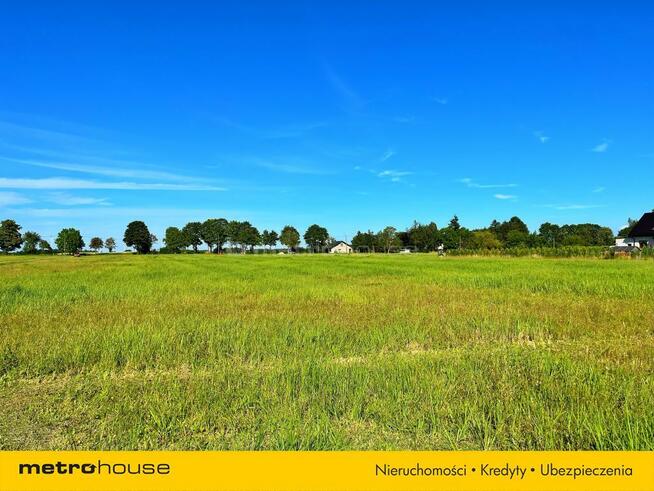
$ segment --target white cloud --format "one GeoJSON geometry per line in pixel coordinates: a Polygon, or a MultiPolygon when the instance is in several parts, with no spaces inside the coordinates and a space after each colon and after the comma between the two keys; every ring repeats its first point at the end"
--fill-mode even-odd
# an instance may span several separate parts
{"type": "Polygon", "coordinates": [[[101,205],[108,206],[110,204],[106,198],[98,198],[75,196],[61,192],[54,193],[50,193],[46,200],[56,204],[67,206],[101,205]]]}
{"type": "Polygon", "coordinates": [[[532,134],[543,144],[550,140],[550,137],[545,135],[543,131],[536,131],[532,134]]]}
{"type": "Polygon", "coordinates": [[[0,206],[9,206],[25,204],[33,202],[33,201],[17,193],[13,192],[0,192],[0,206]]]}
{"type": "Polygon", "coordinates": [[[386,177],[393,178],[399,178],[413,174],[411,173],[413,172],[403,171],[389,170],[385,170],[378,173],[377,176],[382,178],[386,177]]]}
{"type": "Polygon", "coordinates": [[[512,188],[517,187],[517,184],[512,183],[506,184],[481,184],[476,182],[470,178],[463,178],[458,181],[462,183],[471,188],[484,189],[507,188],[512,188]]]}
{"type": "Polygon", "coordinates": [[[18,124],[6,121],[0,121],[0,130],[4,135],[8,135],[14,138],[37,140],[43,142],[56,145],[74,146],[78,146],[82,144],[97,143],[96,140],[75,134],[62,131],[57,131],[18,124]]]}
{"type": "Polygon", "coordinates": [[[364,103],[362,99],[357,92],[348,85],[345,81],[328,63],[324,63],[323,68],[327,79],[333,88],[351,108],[358,109],[362,107],[364,103]]]}
{"type": "MultiPolygon", "coordinates": [[[[131,217],[138,216],[152,218],[168,218],[177,217],[181,218],[211,216],[215,214],[217,216],[230,216],[226,211],[202,210],[179,208],[145,208],[123,207],[74,207],[70,208],[28,208],[12,209],[12,215],[21,216],[43,218],[87,218],[101,216],[104,218],[115,217],[131,217]]],[[[235,215],[233,212],[231,216],[235,215]]]]}
{"type": "Polygon", "coordinates": [[[597,187],[593,190],[593,193],[600,193],[605,191],[606,189],[605,187],[601,186],[597,187]]]}
{"type": "Polygon", "coordinates": [[[517,198],[518,197],[514,195],[502,194],[496,194],[493,196],[497,199],[504,200],[512,200],[517,198]]]}
{"type": "Polygon", "coordinates": [[[593,152],[599,153],[603,153],[607,151],[609,146],[610,141],[606,141],[600,144],[599,144],[592,149],[593,152]]]}
{"type": "Polygon", "coordinates": [[[432,100],[437,103],[441,105],[445,105],[449,102],[447,98],[437,97],[433,97],[432,100]]]}
{"type": "Polygon", "coordinates": [[[258,158],[250,158],[244,160],[254,165],[271,171],[290,174],[317,175],[325,175],[333,173],[331,172],[314,166],[310,166],[300,162],[296,162],[297,159],[287,159],[284,161],[269,160],[258,158]]]}
{"type": "Polygon", "coordinates": [[[115,166],[104,166],[80,164],[78,163],[37,161],[28,159],[20,159],[4,157],[0,157],[1,159],[26,165],[45,168],[104,176],[109,177],[123,177],[137,179],[156,179],[176,181],[192,182],[201,181],[202,179],[190,177],[164,171],[148,170],[141,168],[137,169],[123,168],[115,166]]]}
{"type": "Polygon", "coordinates": [[[388,149],[381,158],[380,161],[380,162],[384,162],[393,157],[396,153],[394,150],[390,149],[388,149]]]}
{"type": "Polygon", "coordinates": [[[379,178],[395,183],[405,182],[404,177],[411,175],[413,175],[413,172],[407,171],[401,171],[390,169],[380,171],[370,170],[371,173],[375,175],[379,178]]]}
{"type": "Polygon", "coordinates": [[[139,191],[148,190],[175,191],[225,191],[226,188],[214,186],[195,184],[151,183],[117,182],[109,182],[55,177],[53,178],[41,178],[37,179],[25,178],[0,178],[0,188],[25,189],[96,189],[119,190],[135,190],[139,191]]]}

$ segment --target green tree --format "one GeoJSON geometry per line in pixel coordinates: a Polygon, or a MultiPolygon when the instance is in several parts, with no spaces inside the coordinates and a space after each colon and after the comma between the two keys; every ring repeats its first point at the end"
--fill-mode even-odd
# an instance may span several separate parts
{"type": "Polygon", "coordinates": [[[320,226],[316,224],[312,224],[314,225],[309,226],[304,235],[304,239],[307,244],[314,252],[318,252],[322,250],[326,245],[329,239],[329,234],[326,228],[320,226]]]}
{"type": "Polygon", "coordinates": [[[355,251],[372,252],[374,253],[379,247],[377,240],[377,235],[369,229],[367,232],[363,232],[357,231],[357,234],[353,237],[352,242],[352,247],[355,251]]]}
{"type": "Polygon", "coordinates": [[[21,226],[17,224],[14,220],[8,219],[0,222],[0,250],[4,251],[5,253],[13,251],[21,247],[23,241],[20,232],[21,226]]]}
{"type": "Polygon", "coordinates": [[[561,228],[557,225],[549,222],[545,222],[539,227],[538,234],[542,239],[545,245],[549,247],[556,247],[557,245],[561,245],[561,228]]]}
{"type": "Polygon", "coordinates": [[[300,240],[300,235],[298,231],[293,227],[287,224],[282,230],[280,237],[280,242],[287,247],[288,251],[294,250],[299,246],[300,240]]]}
{"type": "Polygon", "coordinates": [[[601,226],[597,224],[586,223],[584,224],[568,224],[561,227],[562,245],[580,245],[591,246],[595,245],[599,246],[612,244],[614,240],[612,232],[610,228],[601,226]]]}
{"type": "Polygon", "coordinates": [[[445,249],[456,249],[470,246],[470,242],[472,239],[472,232],[466,228],[460,225],[458,217],[455,215],[449,222],[448,226],[440,230],[440,242],[445,249]]]}
{"type": "Polygon", "coordinates": [[[183,232],[179,228],[175,227],[168,227],[165,232],[164,242],[168,251],[168,252],[179,253],[181,249],[187,248],[187,238],[183,232]]]}
{"type": "Polygon", "coordinates": [[[23,252],[29,254],[35,254],[37,251],[37,247],[41,239],[40,235],[37,233],[32,231],[28,231],[23,234],[22,238],[23,242],[23,252]]]}
{"type": "Polygon", "coordinates": [[[138,253],[147,254],[151,250],[153,243],[153,237],[145,223],[141,221],[134,221],[129,223],[126,229],[123,240],[126,245],[130,247],[134,247],[138,253]]]}
{"type": "Polygon", "coordinates": [[[505,244],[508,247],[523,247],[527,245],[529,240],[529,233],[523,231],[517,230],[510,230],[507,234],[505,244]]]}
{"type": "Polygon", "coordinates": [[[241,250],[241,232],[242,222],[235,220],[230,220],[227,225],[227,237],[230,244],[232,250],[234,249],[241,250]]]}
{"type": "Polygon", "coordinates": [[[202,243],[202,222],[189,222],[183,227],[182,232],[184,234],[186,242],[186,246],[192,246],[194,252],[198,253],[198,248],[202,243]]]}
{"type": "Polygon", "coordinates": [[[639,221],[631,218],[628,218],[628,220],[627,225],[618,232],[618,237],[628,237],[631,232],[631,231],[638,222],[639,221]]]}
{"type": "Polygon", "coordinates": [[[260,237],[261,235],[261,243],[265,246],[266,246],[269,239],[269,236],[270,232],[266,229],[265,229],[261,232],[260,237]]]}
{"type": "Polygon", "coordinates": [[[41,239],[38,244],[39,250],[42,252],[50,253],[53,251],[52,250],[51,246],[47,240],[41,239]]]}
{"type": "MultiPolygon", "coordinates": [[[[505,221],[500,224],[495,226],[496,222],[495,220],[491,225],[492,229],[503,243],[507,242],[509,233],[513,231],[529,235],[529,231],[527,226],[518,216],[513,216],[507,221],[505,221]]],[[[519,235],[513,234],[513,239],[516,240],[519,235]]]]}
{"type": "Polygon", "coordinates": [[[104,246],[108,249],[109,253],[113,252],[116,246],[114,237],[108,237],[104,242],[104,246]]]}
{"type": "Polygon", "coordinates": [[[497,249],[501,248],[502,244],[495,234],[488,230],[478,230],[472,232],[471,242],[471,246],[476,249],[497,249]]]}
{"type": "Polygon", "coordinates": [[[59,252],[67,254],[73,254],[81,250],[85,245],[79,230],[72,228],[68,228],[66,229],[62,229],[55,240],[55,243],[59,252]]]}
{"type": "Polygon", "coordinates": [[[408,231],[409,237],[409,243],[414,246],[420,251],[427,252],[436,250],[440,243],[440,234],[437,225],[433,222],[426,225],[422,225],[415,221],[413,225],[408,231]]]}
{"type": "Polygon", "coordinates": [[[277,232],[273,230],[272,229],[269,233],[269,239],[266,243],[271,249],[276,247],[277,243],[279,240],[279,236],[277,232]]]}
{"type": "Polygon", "coordinates": [[[248,247],[253,250],[255,246],[259,244],[261,240],[259,233],[256,227],[255,227],[247,221],[230,221],[228,226],[229,234],[229,240],[233,247],[237,248],[242,253],[244,253],[248,247]]]}
{"type": "Polygon", "coordinates": [[[441,229],[441,239],[444,249],[448,250],[455,249],[459,248],[460,245],[459,234],[449,226],[441,229]]]}
{"type": "Polygon", "coordinates": [[[201,238],[207,244],[209,253],[213,251],[213,247],[216,246],[216,251],[221,253],[224,245],[229,240],[229,229],[227,220],[223,218],[217,219],[209,219],[202,223],[201,232],[201,238]]]}
{"type": "Polygon", "coordinates": [[[255,247],[261,243],[261,237],[259,232],[257,228],[246,221],[242,223],[240,234],[240,240],[244,247],[248,246],[253,253],[255,247]]]}
{"type": "Polygon", "coordinates": [[[489,231],[499,238],[500,234],[499,230],[501,223],[494,219],[488,228],[489,231]]]}
{"type": "Polygon", "coordinates": [[[273,230],[269,231],[265,229],[261,234],[261,242],[264,246],[268,246],[271,250],[274,246],[275,247],[279,239],[278,234],[273,230]]]}
{"type": "Polygon", "coordinates": [[[104,243],[102,239],[98,237],[93,237],[90,242],[89,244],[90,248],[97,252],[104,247],[104,243]]]}
{"type": "Polygon", "coordinates": [[[377,234],[377,241],[385,252],[387,253],[391,251],[393,247],[397,247],[401,246],[401,242],[398,236],[397,231],[393,226],[386,227],[377,234]]]}

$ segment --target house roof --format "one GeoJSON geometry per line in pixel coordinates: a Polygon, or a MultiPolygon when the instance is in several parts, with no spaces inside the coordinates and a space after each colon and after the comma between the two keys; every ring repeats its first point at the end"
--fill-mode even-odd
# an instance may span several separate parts
{"type": "Polygon", "coordinates": [[[628,236],[632,238],[637,237],[654,237],[654,212],[649,212],[644,214],[634,227],[632,229],[628,236]]]}
{"type": "Polygon", "coordinates": [[[341,244],[344,244],[348,246],[349,247],[351,247],[351,245],[343,241],[337,241],[337,242],[331,245],[330,248],[330,249],[335,247],[341,244]]]}

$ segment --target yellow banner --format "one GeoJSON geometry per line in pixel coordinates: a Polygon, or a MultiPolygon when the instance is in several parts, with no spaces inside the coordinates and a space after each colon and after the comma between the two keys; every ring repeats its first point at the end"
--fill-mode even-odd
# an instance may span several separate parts
{"type": "Polygon", "coordinates": [[[202,491],[209,490],[251,491],[258,490],[310,491],[365,490],[609,490],[654,491],[654,452],[413,452],[166,452],[0,452],[0,491],[35,490],[129,490],[133,491],[168,490],[202,491]]]}

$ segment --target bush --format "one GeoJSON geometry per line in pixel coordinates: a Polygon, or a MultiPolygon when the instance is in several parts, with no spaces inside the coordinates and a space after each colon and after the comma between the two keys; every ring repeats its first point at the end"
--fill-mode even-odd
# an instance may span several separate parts
{"type": "Polygon", "coordinates": [[[446,254],[454,256],[497,256],[520,257],[526,257],[530,256],[555,258],[574,257],[603,258],[608,256],[610,249],[604,246],[578,246],[548,247],[527,247],[521,246],[517,247],[488,249],[451,249],[446,251],[446,254]]]}

